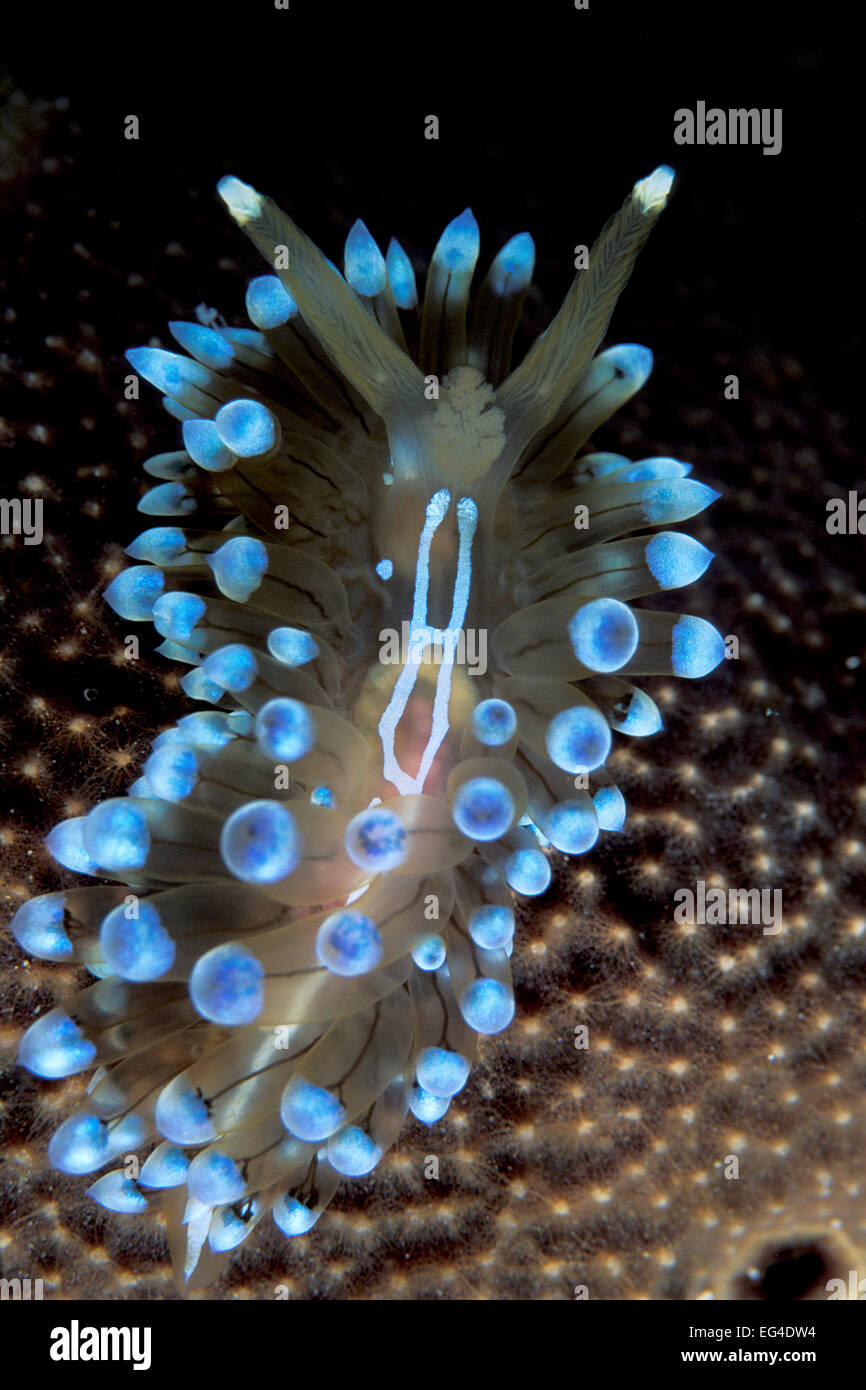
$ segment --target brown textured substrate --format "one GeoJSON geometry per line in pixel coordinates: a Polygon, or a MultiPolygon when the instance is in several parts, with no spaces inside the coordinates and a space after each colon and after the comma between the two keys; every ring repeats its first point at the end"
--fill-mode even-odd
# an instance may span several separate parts
{"type": "MultiPolygon", "coordinates": [[[[280,1284],[295,1298],[569,1298],[584,1284],[592,1298],[823,1297],[826,1280],[866,1261],[866,1101],[866,910],[863,891],[866,793],[862,753],[863,616],[861,538],[827,536],[824,500],[864,486],[845,415],[785,343],[758,343],[712,280],[677,285],[665,318],[638,290],[639,271],[615,331],[660,348],[651,383],[597,441],[636,456],[667,453],[688,459],[725,497],[691,530],[718,554],[705,580],[672,600],[739,637],[739,656],[702,682],[654,681],[666,732],[650,741],[620,739],[610,767],[629,803],[628,828],[579,861],[558,860],[554,888],[522,914],[513,958],[519,1013],[507,1034],[484,1041],[481,1062],[444,1122],[428,1131],[410,1118],[398,1145],[369,1179],[347,1183],[312,1235],[289,1243],[267,1222],[207,1297],[272,1298],[280,1284]],[[782,888],[783,929],[675,925],[673,892],[703,879],[714,886],[782,888]],[[742,400],[723,403],[720,382],[729,370],[739,373],[742,400]],[[577,1026],[589,1027],[589,1048],[575,1048],[577,1026]]],[[[123,347],[148,340],[203,299],[236,313],[244,282],[237,243],[211,210],[187,214],[182,242],[157,251],[146,280],[131,260],[126,231],[80,189],[73,113],[40,111],[19,141],[4,193],[12,242],[22,253],[7,273],[2,415],[6,486],[45,499],[45,544],[4,541],[2,747],[8,796],[0,825],[5,897],[10,913],[25,897],[70,883],[40,846],[48,827],[129,785],[155,733],[188,707],[165,661],[124,662],[119,626],[98,595],[142,521],[134,514],[146,454],[174,445],[174,429],[152,408],[119,405],[123,347]]],[[[47,1136],[83,1093],[85,1081],[37,1082],[13,1062],[21,1029],[74,987],[74,971],[25,959],[7,932],[0,937],[0,1268],[5,1276],[44,1277],[51,1298],[174,1298],[165,1240],[157,1224],[108,1214],[82,1195],[88,1183],[47,1170],[47,1136]]]]}

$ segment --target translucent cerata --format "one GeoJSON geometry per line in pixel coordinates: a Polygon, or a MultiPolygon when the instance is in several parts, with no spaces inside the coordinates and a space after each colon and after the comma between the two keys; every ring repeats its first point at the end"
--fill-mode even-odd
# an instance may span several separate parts
{"type": "Polygon", "coordinates": [[[181,353],[143,346],[127,353],[133,372],[155,385],[182,432],[182,446],[144,464],[154,483],[139,505],[151,523],[126,549],[134,563],[114,577],[105,598],[125,624],[153,623],[195,709],[160,735],[130,792],[52,830],[47,846],[62,866],[101,881],[30,900],[12,923],[17,942],[32,956],[87,965],[97,982],[31,1024],[18,1060],[41,1078],[93,1072],[85,1103],[52,1136],[50,1163],[65,1174],[97,1174],[89,1195],[126,1220],[158,1207],[168,1222],[180,1284],[212,1276],[268,1214],[287,1237],[309,1233],[342,1180],[370,1173],[397,1137],[407,1113],[434,1125],[467,1081],[479,1036],[500,1033],[515,1015],[510,964],[517,898],[542,895],[551,881],[551,851],[580,856],[625,823],[626,803],[605,767],[614,735],[644,738],[662,729],[657,705],[634,681],[650,674],[702,677],[725,656],[723,637],[702,619],[643,606],[657,592],[693,583],[713,558],[704,545],[671,527],[696,515],[718,496],[676,459],[595,452],[590,437],[648,378],[651,352],[631,343],[598,351],[637,254],[665,205],[674,175],[664,166],[638,182],[599,237],[552,323],[515,367],[511,347],[535,260],[531,236],[517,234],[497,253],[469,303],[480,233],[469,209],[451,221],[434,248],[420,304],[411,260],[394,239],[384,254],[359,220],[346,238],[342,274],[269,199],[231,176],[220,181],[218,196],[268,264],[246,291],[250,327],[228,327],[214,310],[169,326],[181,353]]]}

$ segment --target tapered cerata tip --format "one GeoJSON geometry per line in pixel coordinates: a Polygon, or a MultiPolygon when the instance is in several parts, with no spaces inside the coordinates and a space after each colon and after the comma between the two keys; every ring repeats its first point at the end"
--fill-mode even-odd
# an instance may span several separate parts
{"type": "Polygon", "coordinates": [[[259,216],[261,211],[261,198],[254,188],[231,175],[221,178],[217,185],[217,193],[223,201],[234,219],[241,225],[259,216]]]}
{"type": "Polygon", "coordinates": [[[360,218],[352,226],[345,244],[345,272],[347,281],[357,293],[369,297],[379,294],[385,289],[387,274],[385,260],[366,226],[360,218]]]}
{"type": "Polygon", "coordinates": [[[650,175],[636,183],[634,189],[634,195],[646,212],[663,207],[671,190],[675,177],[675,172],[670,166],[660,165],[650,175]]]}

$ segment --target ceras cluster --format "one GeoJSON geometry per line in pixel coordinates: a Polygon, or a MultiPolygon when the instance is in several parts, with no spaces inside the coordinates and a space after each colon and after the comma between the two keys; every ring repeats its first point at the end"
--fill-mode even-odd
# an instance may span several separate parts
{"type": "Polygon", "coordinates": [[[410,260],[394,240],[384,257],[361,222],[348,235],[344,277],[272,203],[232,177],[220,182],[221,199],[277,272],[253,279],[246,297],[252,328],[174,323],[171,331],[188,356],[142,347],[128,355],[182,425],[183,448],[144,465],[156,481],[139,508],[159,520],[127,549],[135,564],[113,580],[106,598],[126,621],[153,621],[165,656],[189,666],[182,688],[211,709],[190,714],[156,738],[142,775],[129,791],[54,829],[48,847],[64,867],[112,882],[39,897],[19,910],[12,929],[33,956],[85,963],[98,981],[28,1029],[19,1058],[35,1074],[54,1078],[96,1067],[85,1105],[53,1137],[49,1157],[62,1172],[90,1173],[155,1144],[135,1178],[121,1165],[97,1180],[90,1194],[108,1209],[134,1214],[161,1203],[187,1227],[182,1273],[189,1279],[204,1247],[225,1258],[269,1211],[286,1235],[308,1232],[344,1177],[369,1173],[396,1138],[407,1111],[432,1124],[466,1082],[479,1035],[501,1032],[515,1013],[510,970],[514,895],[539,896],[551,879],[549,849],[578,855],[625,822],[625,802],[605,767],[614,732],[643,738],[662,728],[657,705],[631,678],[660,673],[698,678],[724,658],[724,640],[705,620],[634,606],[632,601],[697,580],[712,557],[695,539],[665,527],[696,515],[717,496],[672,458],[629,459],[586,447],[593,432],[647,380],[652,355],[634,344],[597,351],[637,253],[666,202],[673,175],[663,167],[639,183],[604,230],[551,326],[512,372],[510,349],[534,263],[531,238],[514,236],[493,261],[466,320],[479,231],[468,210],[449,225],[435,248],[420,309],[410,260]],[[489,667],[467,672],[459,655],[465,630],[491,632],[489,667]],[[381,661],[381,631],[407,632],[401,660],[381,661]]]}

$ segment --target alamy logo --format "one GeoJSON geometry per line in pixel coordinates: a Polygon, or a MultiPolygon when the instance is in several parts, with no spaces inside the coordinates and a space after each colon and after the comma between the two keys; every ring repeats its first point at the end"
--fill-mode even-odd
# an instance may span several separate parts
{"type": "Polygon", "coordinates": [[[737,924],[763,924],[763,935],[777,935],[782,929],[782,889],[724,889],[712,887],[708,889],[704,880],[698,880],[694,890],[685,888],[676,890],[674,894],[674,921],[679,924],[707,924],[714,925],[737,924]]]}
{"type": "Polygon", "coordinates": [[[43,499],[0,498],[0,532],[4,535],[24,535],[24,545],[40,544],[43,538],[43,499]]]}
{"type": "Polygon", "coordinates": [[[42,1300],[44,1296],[44,1282],[42,1278],[33,1279],[27,1278],[21,1279],[16,1277],[12,1279],[0,1278],[0,1301],[10,1300],[17,1301],[42,1300]]]}
{"type": "Polygon", "coordinates": [[[827,1301],[849,1299],[855,1301],[863,1301],[866,1297],[866,1278],[860,1278],[857,1270],[849,1270],[847,1287],[845,1280],[840,1277],[832,1278],[826,1282],[827,1301]]]}
{"type": "Polygon", "coordinates": [[[55,1361],[132,1361],[134,1370],[148,1370],[151,1365],[151,1343],[152,1333],[150,1327],[80,1327],[78,1319],[73,1319],[68,1327],[59,1326],[52,1329],[51,1335],[50,1358],[55,1361]]]}
{"type": "Polygon", "coordinates": [[[866,498],[859,498],[857,491],[848,491],[847,499],[840,497],[830,498],[826,503],[826,529],[829,534],[866,534],[866,498]]]}
{"type": "Polygon", "coordinates": [[[705,101],[698,101],[694,112],[689,108],[680,108],[674,114],[674,142],[679,145],[763,145],[763,155],[778,155],[782,148],[782,108],[733,108],[726,110],[719,108],[707,107],[705,101]]]}
{"type": "Polygon", "coordinates": [[[429,659],[436,665],[442,664],[447,652],[452,664],[466,666],[469,675],[485,675],[487,668],[487,629],[469,629],[456,631],[435,629],[423,624],[413,629],[409,621],[403,621],[400,634],[394,629],[382,629],[379,634],[380,646],[379,661],[384,664],[421,665],[425,651],[430,650],[429,659]]]}

